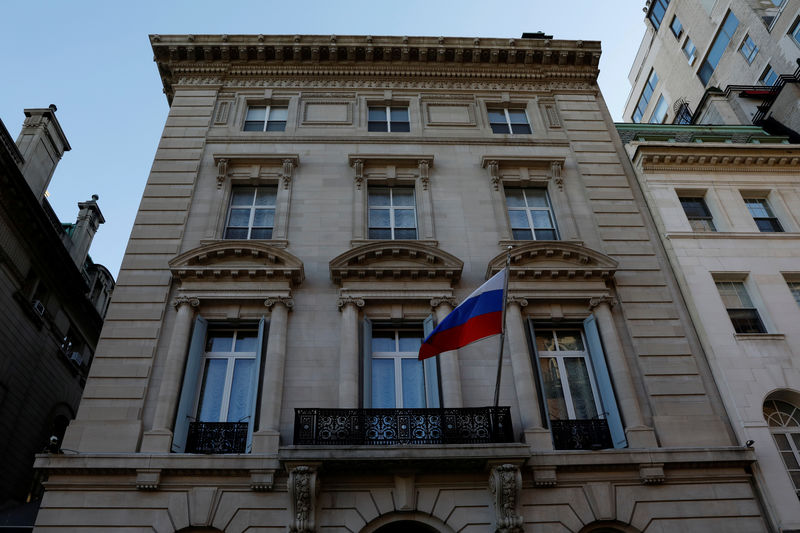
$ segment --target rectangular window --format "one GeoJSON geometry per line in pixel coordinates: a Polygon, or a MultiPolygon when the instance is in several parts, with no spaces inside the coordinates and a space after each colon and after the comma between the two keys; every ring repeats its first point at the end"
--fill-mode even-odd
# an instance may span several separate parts
{"type": "Polygon", "coordinates": [[[692,40],[687,36],[686,40],[682,48],[683,52],[687,58],[689,65],[693,65],[696,55],[696,48],[692,40]]]}
{"type": "Polygon", "coordinates": [[[231,194],[231,198],[224,238],[229,239],[271,239],[274,225],[277,190],[277,186],[263,186],[253,187],[233,186],[231,194]]]}
{"type": "Polygon", "coordinates": [[[794,298],[800,307],[800,281],[791,281],[786,283],[787,284],[794,298]]]}
{"type": "Polygon", "coordinates": [[[716,230],[711,214],[703,198],[701,197],[680,197],[680,202],[694,232],[715,232],[716,230]]]}
{"type": "Polygon", "coordinates": [[[796,45],[800,46],[800,16],[794,22],[789,31],[790,36],[796,45]]]}
{"type": "Polygon", "coordinates": [[[782,232],[784,231],[778,219],[774,215],[766,199],[764,198],[744,198],[745,203],[756,224],[761,232],[782,232]]]}
{"type": "Polygon", "coordinates": [[[666,11],[669,4],[669,0],[655,0],[652,2],[652,6],[648,14],[648,18],[651,22],[656,30],[659,29],[664,17],[666,11]]]}
{"type": "Polygon", "coordinates": [[[663,95],[660,95],[650,120],[649,122],[655,124],[662,124],[666,121],[668,110],[668,105],[663,95]]]}
{"type": "Polygon", "coordinates": [[[521,109],[491,108],[487,109],[490,125],[493,133],[502,134],[530,134],[532,132],[525,110],[521,109]]]}
{"type": "Polygon", "coordinates": [[[736,333],[748,334],[749,333],[766,333],[766,329],[761,320],[758,311],[755,307],[746,290],[743,282],[725,281],[717,281],[716,285],[736,333]]]}
{"type": "Polygon", "coordinates": [[[373,132],[410,132],[409,112],[407,107],[375,106],[368,107],[368,131],[373,132]]]}
{"type": "Polygon", "coordinates": [[[248,106],[244,127],[244,131],[285,131],[288,114],[288,107],[284,106],[248,106]]]}
{"type": "Polygon", "coordinates": [[[643,119],[644,113],[653,94],[658,81],[658,77],[654,69],[651,72],[645,85],[642,92],[633,115],[633,122],[639,123],[643,119]]]}
{"type": "Polygon", "coordinates": [[[741,45],[739,50],[749,64],[754,60],[758,52],[758,48],[748,33],[745,37],[741,45]]]}
{"type": "Polygon", "coordinates": [[[726,48],[730,42],[736,29],[738,28],[739,22],[735,15],[729,11],[726,16],[720,28],[720,30],[713,42],[706,57],[697,73],[703,84],[707,85],[726,48]]]}
{"type": "Polygon", "coordinates": [[[557,240],[558,238],[554,219],[547,192],[545,188],[505,188],[507,208],[513,236],[517,240],[557,240]]]}
{"type": "Polygon", "coordinates": [[[767,86],[771,86],[775,84],[778,80],[778,75],[768,63],[759,80],[760,83],[767,86]]]}
{"type": "Polygon", "coordinates": [[[417,239],[417,225],[414,187],[369,187],[368,189],[368,238],[393,240],[404,239],[417,239]]]}
{"type": "Polygon", "coordinates": [[[671,24],[670,28],[672,32],[676,38],[680,38],[683,32],[682,25],[677,16],[674,16],[671,24]]]}

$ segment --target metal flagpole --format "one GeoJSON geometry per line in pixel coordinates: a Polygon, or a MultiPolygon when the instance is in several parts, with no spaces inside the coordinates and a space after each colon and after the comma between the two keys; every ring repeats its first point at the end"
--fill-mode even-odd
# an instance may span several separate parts
{"type": "Polygon", "coordinates": [[[503,294],[502,327],[501,331],[496,382],[494,398],[494,407],[498,407],[499,403],[499,397],[504,344],[506,325],[506,309],[507,297],[510,260],[510,252],[513,248],[510,244],[507,248],[507,256],[505,266],[505,270],[503,294]]]}

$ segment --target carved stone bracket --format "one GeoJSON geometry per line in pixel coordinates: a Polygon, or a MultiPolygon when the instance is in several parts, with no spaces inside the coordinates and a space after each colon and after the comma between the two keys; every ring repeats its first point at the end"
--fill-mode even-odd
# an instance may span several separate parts
{"type": "Polygon", "coordinates": [[[491,182],[495,191],[499,190],[500,179],[499,168],[499,162],[496,160],[488,161],[487,166],[491,182]]]}
{"type": "Polygon", "coordinates": [[[229,159],[225,158],[221,158],[217,160],[217,188],[221,189],[227,176],[228,167],[229,159]]]}
{"type": "Polygon", "coordinates": [[[640,480],[642,484],[648,485],[661,484],[665,481],[664,463],[651,463],[649,464],[639,464],[639,470],[640,480]]]}
{"type": "Polygon", "coordinates": [[[290,533],[312,533],[316,530],[315,519],[315,507],[318,488],[318,483],[316,470],[308,466],[298,466],[290,471],[288,482],[289,501],[291,514],[290,533]]]}
{"type": "Polygon", "coordinates": [[[352,164],[354,171],[354,178],[357,189],[360,191],[364,180],[363,170],[364,166],[364,161],[361,159],[355,159],[352,164]]]}
{"type": "Polygon", "coordinates": [[[522,488],[522,476],[518,466],[510,464],[503,464],[492,469],[489,480],[489,488],[493,498],[495,514],[495,533],[522,533],[523,518],[519,511],[519,498],[522,488]]]}
{"type": "Polygon", "coordinates": [[[365,305],[365,301],[364,299],[347,296],[341,297],[337,300],[337,306],[340,311],[344,309],[346,305],[350,304],[354,304],[357,308],[363,308],[365,305]]]}
{"type": "Polygon", "coordinates": [[[293,172],[295,164],[295,160],[287,158],[282,160],[282,174],[281,176],[284,189],[288,189],[291,182],[293,176],[293,172]]]}
{"type": "Polygon", "coordinates": [[[609,296],[599,297],[591,298],[589,302],[589,311],[594,310],[598,306],[602,304],[608,304],[609,307],[614,307],[617,302],[616,298],[609,296]]]}
{"type": "Polygon", "coordinates": [[[540,466],[532,468],[534,483],[535,487],[546,488],[555,487],[557,484],[557,471],[555,466],[540,466]]]}
{"type": "Polygon", "coordinates": [[[293,307],[294,303],[291,297],[278,296],[267,298],[264,302],[264,306],[271,310],[273,306],[279,303],[283,304],[290,312],[293,307]]]}
{"type": "Polygon", "coordinates": [[[424,190],[428,190],[429,182],[430,178],[429,173],[429,160],[422,159],[418,161],[420,181],[424,190]]]}
{"type": "Polygon", "coordinates": [[[173,302],[173,306],[177,309],[182,305],[187,304],[195,308],[200,305],[200,301],[198,298],[183,296],[177,296],[173,302]]]}
{"type": "Polygon", "coordinates": [[[559,161],[553,161],[551,164],[551,175],[554,182],[558,187],[559,191],[563,191],[562,163],[559,161]]]}
{"type": "Polygon", "coordinates": [[[446,304],[454,308],[458,305],[457,301],[455,298],[444,296],[440,297],[431,298],[430,303],[431,307],[434,309],[438,307],[443,304],[446,304]]]}
{"type": "Polygon", "coordinates": [[[274,470],[252,470],[250,473],[250,485],[252,490],[257,491],[268,491],[272,490],[274,483],[274,470]]]}
{"type": "Polygon", "coordinates": [[[528,300],[522,297],[514,296],[507,296],[506,300],[507,304],[507,305],[512,304],[516,304],[520,306],[522,308],[526,307],[528,304],[528,300]]]}
{"type": "Polygon", "coordinates": [[[158,490],[160,483],[161,469],[137,469],[136,474],[136,488],[140,490],[158,490]]]}

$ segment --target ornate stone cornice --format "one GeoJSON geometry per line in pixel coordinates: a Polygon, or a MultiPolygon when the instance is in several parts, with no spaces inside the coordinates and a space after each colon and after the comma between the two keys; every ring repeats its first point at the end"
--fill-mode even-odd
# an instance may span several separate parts
{"type": "Polygon", "coordinates": [[[332,259],[329,265],[332,282],[339,284],[348,279],[359,280],[365,279],[382,280],[422,280],[447,279],[452,283],[460,278],[463,262],[454,256],[435,247],[414,241],[392,240],[394,241],[376,241],[353,248],[332,259]]]}
{"type": "Polygon", "coordinates": [[[739,144],[734,145],[721,143],[675,143],[647,142],[637,146],[633,159],[634,163],[646,171],[718,172],[788,172],[797,173],[800,169],[800,149],[789,145],[739,144]]]}
{"type": "Polygon", "coordinates": [[[595,41],[573,41],[546,39],[485,39],[437,37],[335,36],[306,35],[302,36],[227,35],[150,35],[151,43],[168,99],[173,96],[173,83],[186,83],[191,77],[202,76],[220,85],[229,78],[249,79],[267,76],[303,77],[307,76],[347,78],[351,80],[374,78],[402,79],[412,77],[466,79],[507,79],[511,80],[554,79],[574,83],[583,81],[596,84],[600,54],[600,43],[595,41]]]}
{"type": "MultiPolygon", "coordinates": [[[[521,240],[513,242],[521,242],[510,251],[511,259],[509,281],[532,281],[554,279],[562,279],[573,280],[608,279],[614,276],[618,263],[609,256],[576,243],[565,241],[530,241],[523,244],[521,240]]],[[[487,279],[503,268],[506,261],[506,251],[494,257],[489,263],[486,275],[487,279]]]]}
{"type": "Polygon", "coordinates": [[[294,301],[291,297],[277,296],[272,297],[268,298],[264,301],[264,306],[271,310],[273,306],[280,303],[284,305],[287,309],[287,310],[291,311],[294,305],[294,301]]]}

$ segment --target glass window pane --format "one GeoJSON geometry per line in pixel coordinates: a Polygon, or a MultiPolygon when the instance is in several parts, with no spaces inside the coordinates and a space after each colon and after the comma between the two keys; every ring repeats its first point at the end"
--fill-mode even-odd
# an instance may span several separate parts
{"type": "Polygon", "coordinates": [[[410,188],[392,188],[392,204],[396,206],[415,206],[415,201],[414,190],[410,188]]]}
{"type": "Polygon", "coordinates": [[[409,132],[410,130],[410,124],[407,122],[392,122],[391,124],[391,128],[392,132],[409,132]]]}
{"type": "Polygon", "coordinates": [[[250,106],[247,111],[246,118],[247,121],[259,121],[263,122],[266,117],[266,106],[250,106]]]}
{"type": "Polygon", "coordinates": [[[264,131],[264,121],[246,121],[244,127],[244,131],[264,131]]]}
{"type": "Polygon", "coordinates": [[[535,229],[534,233],[536,240],[557,240],[555,230],[551,229],[535,229]]]}
{"type": "Polygon", "coordinates": [[[388,126],[387,122],[374,122],[370,121],[368,124],[368,132],[388,132],[388,126]]]}
{"type": "Polygon", "coordinates": [[[527,212],[523,210],[509,210],[509,218],[512,228],[529,228],[530,224],[527,217],[527,212]]]}
{"type": "Polygon", "coordinates": [[[241,353],[245,352],[250,353],[254,353],[257,348],[257,343],[258,333],[254,329],[253,331],[237,331],[237,333],[234,351],[241,353]]]}
{"type": "Polygon", "coordinates": [[[288,118],[288,107],[279,107],[273,106],[270,108],[269,121],[281,121],[285,122],[288,118]]]}
{"type": "Polygon", "coordinates": [[[530,134],[532,131],[529,125],[525,124],[512,124],[512,133],[517,134],[530,134]]]}
{"type": "Polygon", "coordinates": [[[396,240],[405,239],[412,240],[417,239],[417,234],[416,229],[398,229],[400,228],[394,230],[394,237],[396,240]]]}
{"type": "Polygon", "coordinates": [[[256,196],[255,205],[260,206],[274,206],[275,204],[277,192],[277,187],[258,187],[256,196]]]}
{"type": "Polygon", "coordinates": [[[796,457],[793,452],[781,452],[785,464],[788,469],[800,469],[800,463],[799,465],[796,457]]]}
{"type": "Polygon", "coordinates": [[[388,331],[374,330],[372,337],[372,349],[373,353],[378,352],[396,352],[395,335],[395,331],[388,331]]]}
{"type": "Polygon", "coordinates": [[[516,240],[533,240],[533,234],[531,230],[517,229],[513,229],[512,232],[513,238],[516,240]]]}
{"type": "Polygon", "coordinates": [[[556,358],[540,358],[544,386],[545,398],[550,419],[553,420],[562,420],[569,419],[566,403],[564,399],[564,393],[556,358]]]}
{"type": "Polygon", "coordinates": [[[537,349],[540,351],[556,351],[556,344],[555,339],[551,331],[549,331],[546,333],[537,334],[536,337],[537,349]]]}
{"type": "Polygon", "coordinates": [[[399,350],[402,352],[418,353],[421,346],[422,338],[421,331],[399,331],[399,350]]]}
{"type": "Polygon", "coordinates": [[[559,350],[564,351],[585,351],[582,339],[581,332],[576,330],[571,330],[569,331],[557,331],[556,334],[558,341],[559,350]]]}
{"type": "Polygon", "coordinates": [[[372,359],[372,379],[371,383],[372,393],[372,408],[394,408],[396,399],[395,390],[394,363],[394,359],[372,359]]]}
{"type": "Polygon", "coordinates": [[[233,206],[250,206],[253,204],[253,200],[255,188],[253,187],[234,187],[232,191],[231,204],[233,206]]]}
{"type": "Polygon", "coordinates": [[[488,109],[488,115],[490,123],[494,124],[495,123],[499,123],[506,124],[506,119],[505,114],[503,110],[494,110],[488,109]]]}
{"type": "Polygon", "coordinates": [[[531,216],[532,214],[534,228],[552,228],[553,226],[550,215],[549,211],[540,210],[531,211],[531,216]]]}
{"type": "Polygon", "coordinates": [[[368,204],[370,207],[377,206],[390,206],[389,188],[374,187],[370,187],[368,191],[368,204]]]}
{"type": "Polygon", "coordinates": [[[770,217],[771,214],[768,210],[765,201],[761,199],[746,199],[745,202],[747,207],[749,211],[753,217],[770,217]]]}
{"type": "Polygon", "coordinates": [[[516,189],[510,188],[505,190],[506,202],[509,207],[525,207],[525,201],[522,189],[516,189]]]}
{"type": "Polygon", "coordinates": [[[261,239],[272,239],[272,228],[253,228],[250,232],[250,240],[261,239]]]}
{"type": "Polygon", "coordinates": [[[218,353],[222,352],[227,353],[231,352],[233,343],[233,331],[227,332],[214,332],[209,334],[206,345],[206,352],[218,353]]]}
{"type": "Polygon", "coordinates": [[[422,408],[426,407],[425,388],[423,366],[422,361],[407,358],[401,360],[402,378],[403,408],[422,408]]]}
{"type": "Polygon", "coordinates": [[[792,449],[785,434],[778,433],[773,434],[775,439],[778,449],[782,451],[788,451],[792,449]]]}
{"type": "Polygon", "coordinates": [[[389,240],[393,237],[390,229],[381,229],[369,228],[368,239],[380,239],[389,240]]]}
{"type": "Polygon", "coordinates": [[[248,228],[228,228],[225,233],[225,239],[247,239],[248,235],[248,228]]]}
{"type": "Polygon", "coordinates": [[[393,107],[390,111],[391,122],[409,122],[408,108],[402,107],[393,107]]]}
{"type": "Polygon", "coordinates": [[[254,214],[253,227],[273,227],[274,223],[274,209],[257,209],[254,214]]]}
{"type": "Polygon", "coordinates": [[[416,226],[415,213],[414,209],[398,209],[394,211],[395,217],[395,227],[400,228],[415,228],[416,226]]]}
{"type": "Polygon", "coordinates": [[[386,113],[386,109],[383,107],[370,107],[368,111],[368,121],[381,121],[386,122],[387,118],[386,113]]]}
{"type": "Polygon", "coordinates": [[[390,213],[389,209],[369,209],[369,226],[372,228],[386,228],[390,227],[390,213]]]}
{"type": "Polygon", "coordinates": [[[228,225],[238,227],[246,227],[249,225],[250,215],[250,209],[231,209],[229,221],[228,225]]]}
{"type": "Polygon", "coordinates": [[[227,422],[243,422],[248,420],[251,411],[252,391],[254,365],[255,361],[252,359],[237,359],[234,364],[234,370],[227,417],[227,422]]]}
{"type": "Polygon", "coordinates": [[[528,123],[527,116],[524,110],[519,110],[509,109],[508,112],[509,117],[512,124],[523,124],[527,125],[528,123]]]}
{"type": "Polygon", "coordinates": [[[207,359],[205,366],[203,379],[200,392],[197,420],[203,422],[216,422],[220,421],[220,412],[222,404],[227,366],[227,359],[207,359]]]}
{"type": "Polygon", "coordinates": [[[527,203],[529,207],[549,207],[546,190],[542,188],[531,188],[529,189],[525,189],[525,195],[527,199],[527,203]]]}
{"type": "Polygon", "coordinates": [[[491,126],[493,133],[500,134],[506,134],[510,133],[510,131],[509,126],[505,123],[492,123],[491,126]]]}
{"type": "Polygon", "coordinates": [[[271,121],[267,123],[266,131],[285,131],[286,122],[284,121],[271,121]]]}
{"type": "Polygon", "coordinates": [[[796,449],[800,450],[800,433],[791,433],[790,435],[796,449]]]}
{"type": "Polygon", "coordinates": [[[598,415],[586,362],[584,358],[575,358],[571,357],[564,360],[570,392],[576,419],[589,419],[596,418],[598,415]]]}

